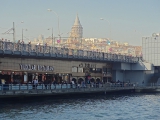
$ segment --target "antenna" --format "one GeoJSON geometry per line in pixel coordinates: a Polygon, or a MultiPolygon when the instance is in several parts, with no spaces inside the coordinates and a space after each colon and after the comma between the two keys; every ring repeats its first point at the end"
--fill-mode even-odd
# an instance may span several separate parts
{"type": "Polygon", "coordinates": [[[13,28],[10,29],[3,33],[1,34],[13,34],[13,42],[15,42],[15,33],[14,22],[13,23],[13,28]],[[13,31],[13,33],[9,33],[12,31],[13,31]]]}

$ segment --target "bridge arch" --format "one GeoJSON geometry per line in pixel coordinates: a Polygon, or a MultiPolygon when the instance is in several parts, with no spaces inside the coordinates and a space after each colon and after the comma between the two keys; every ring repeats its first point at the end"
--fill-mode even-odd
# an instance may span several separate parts
{"type": "Polygon", "coordinates": [[[81,84],[82,80],[83,81],[85,80],[82,78],[78,78],[78,84],[81,84]]]}
{"type": "Polygon", "coordinates": [[[95,78],[91,78],[90,80],[91,82],[95,82],[95,78]]]}
{"type": "Polygon", "coordinates": [[[96,82],[99,82],[97,83],[101,82],[101,79],[100,78],[96,78],[96,82]]]}
{"type": "Polygon", "coordinates": [[[74,81],[74,84],[77,80],[77,78],[72,78],[72,81],[74,81]]]}

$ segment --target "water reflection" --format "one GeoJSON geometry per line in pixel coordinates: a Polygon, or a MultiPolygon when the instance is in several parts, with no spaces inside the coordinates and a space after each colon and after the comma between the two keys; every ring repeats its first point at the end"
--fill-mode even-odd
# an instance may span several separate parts
{"type": "Polygon", "coordinates": [[[46,119],[57,120],[66,120],[64,119],[73,120],[105,120],[109,119],[114,120],[135,120],[133,119],[144,120],[156,119],[160,118],[159,112],[160,102],[160,94],[136,94],[132,95],[115,95],[103,96],[105,95],[97,96],[90,96],[79,98],[62,98],[64,99],[51,97],[31,100],[31,98],[28,100],[21,99],[16,101],[15,100],[10,102],[6,101],[1,101],[0,108],[1,106],[0,113],[0,119],[9,120],[22,120],[27,119],[38,120],[36,119],[42,120],[46,119]]]}

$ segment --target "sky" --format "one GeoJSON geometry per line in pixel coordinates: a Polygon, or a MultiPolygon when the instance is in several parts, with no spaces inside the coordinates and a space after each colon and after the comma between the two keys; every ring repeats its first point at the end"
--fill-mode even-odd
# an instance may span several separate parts
{"type": "Polygon", "coordinates": [[[23,28],[23,33],[26,38],[33,39],[37,37],[42,34],[45,38],[52,35],[52,31],[48,28],[53,28],[53,32],[55,37],[59,36],[58,35],[58,15],[59,17],[59,24],[60,32],[62,37],[68,37],[67,33],[71,31],[71,27],[73,26],[77,13],[78,14],[81,24],[83,27],[83,37],[86,38],[110,38],[110,39],[122,42],[127,42],[131,45],[141,45],[143,36],[150,36],[154,33],[160,33],[160,9],[159,4],[160,6],[160,0],[0,0],[0,9],[1,7],[0,13],[1,17],[0,18],[0,38],[5,38],[13,40],[12,34],[2,34],[9,30],[9,29],[13,27],[13,21],[15,25],[16,35],[16,40],[21,39],[22,37],[22,30],[23,28]],[[51,9],[55,12],[48,12],[47,9],[51,9]],[[101,17],[105,20],[100,20],[101,17]]]}

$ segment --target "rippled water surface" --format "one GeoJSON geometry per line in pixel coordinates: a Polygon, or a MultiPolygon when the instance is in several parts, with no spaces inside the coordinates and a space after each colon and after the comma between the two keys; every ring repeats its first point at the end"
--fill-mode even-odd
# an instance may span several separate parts
{"type": "Polygon", "coordinates": [[[45,98],[33,99],[31,98],[27,100],[22,99],[8,101],[1,101],[0,108],[0,120],[160,120],[160,94],[134,94],[130,95],[110,95],[90,96],[74,98],[53,98],[55,97],[49,98],[45,98]]]}

